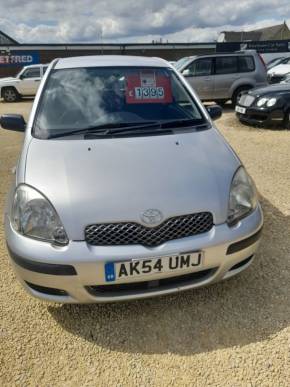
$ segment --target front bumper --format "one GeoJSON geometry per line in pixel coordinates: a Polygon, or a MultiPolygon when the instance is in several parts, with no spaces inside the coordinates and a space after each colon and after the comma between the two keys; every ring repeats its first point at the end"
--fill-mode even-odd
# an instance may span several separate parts
{"type": "Polygon", "coordinates": [[[7,216],[5,220],[6,238],[12,264],[20,281],[27,291],[32,295],[45,300],[64,303],[110,302],[163,295],[210,284],[230,277],[240,272],[250,265],[258,245],[263,221],[262,210],[259,205],[253,213],[239,222],[236,226],[229,228],[227,224],[216,225],[207,233],[191,237],[171,241],[155,248],[147,248],[138,245],[130,246],[92,246],[83,241],[71,241],[67,247],[54,247],[50,244],[23,237],[14,231],[7,216]],[[195,271],[185,269],[183,273],[158,274],[140,277],[120,282],[116,285],[105,281],[104,266],[106,262],[158,257],[176,254],[187,251],[203,251],[203,257],[202,265],[195,271]]]}
{"type": "Polygon", "coordinates": [[[271,126],[280,125],[284,122],[285,114],[283,108],[266,108],[250,107],[246,107],[238,105],[239,106],[246,109],[245,114],[235,112],[240,121],[245,123],[251,125],[271,126]]]}

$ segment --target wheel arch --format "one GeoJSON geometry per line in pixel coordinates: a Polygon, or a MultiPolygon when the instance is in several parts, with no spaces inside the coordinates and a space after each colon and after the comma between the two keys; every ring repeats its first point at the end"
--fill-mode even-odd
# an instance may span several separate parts
{"type": "Polygon", "coordinates": [[[5,85],[1,87],[1,91],[0,92],[1,98],[3,98],[3,93],[5,89],[10,88],[14,89],[18,95],[20,95],[19,91],[17,89],[14,85],[5,85]]]}
{"type": "Polygon", "coordinates": [[[246,83],[240,83],[234,86],[231,93],[231,97],[233,97],[236,92],[240,89],[244,89],[243,88],[247,89],[251,89],[255,87],[255,85],[254,84],[249,82],[244,82],[246,83]]]}

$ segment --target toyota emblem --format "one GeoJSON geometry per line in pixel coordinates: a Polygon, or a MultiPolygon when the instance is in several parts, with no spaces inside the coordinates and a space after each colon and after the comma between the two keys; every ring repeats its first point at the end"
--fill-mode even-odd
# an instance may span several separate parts
{"type": "Polygon", "coordinates": [[[158,224],[162,221],[163,217],[162,212],[157,209],[148,209],[141,214],[141,219],[145,224],[150,225],[154,225],[158,224]]]}

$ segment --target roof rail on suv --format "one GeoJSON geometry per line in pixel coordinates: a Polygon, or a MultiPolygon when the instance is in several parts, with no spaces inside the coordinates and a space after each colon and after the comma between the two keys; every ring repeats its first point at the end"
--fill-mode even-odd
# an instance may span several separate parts
{"type": "Polygon", "coordinates": [[[238,50],[233,53],[243,54],[256,53],[257,53],[257,51],[252,49],[247,49],[243,50],[238,50]]]}

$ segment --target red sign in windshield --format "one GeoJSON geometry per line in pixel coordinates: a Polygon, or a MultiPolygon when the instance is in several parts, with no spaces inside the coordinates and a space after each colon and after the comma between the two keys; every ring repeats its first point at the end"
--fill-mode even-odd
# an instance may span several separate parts
{"type": "Polygon", "coordinates": [[[172,103],[172,94],[170,78],[162,74],[157,73],[153,70],[142,70],[139,72],[134,74],[130,74],[126,76],[127,87],[126,90],[126,101],[128,104],[153,103],[172,103]]]}

